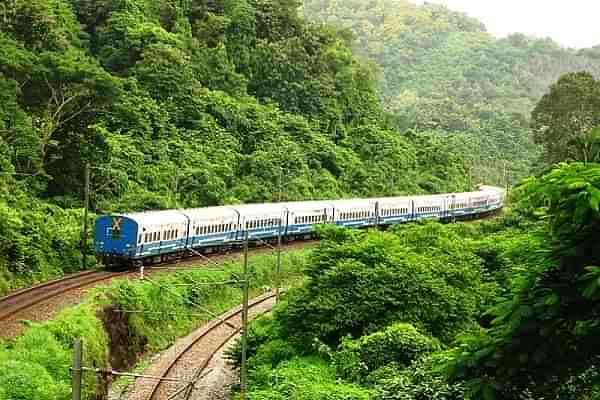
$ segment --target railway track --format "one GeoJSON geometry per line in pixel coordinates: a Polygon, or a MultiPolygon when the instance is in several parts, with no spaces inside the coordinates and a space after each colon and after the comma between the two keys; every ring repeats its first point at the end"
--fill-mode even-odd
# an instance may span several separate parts
{"type": "MultiPolygon", "coordinates": [[[[19,314],[35,310],[37,306],[50,300],[87,287],[119,277],[138,277],[137,271],[112,272],[108,271],[84,271],[66,276],[62,278],[13,292],[4,297],[0,298],[0,326],[5,328],[9,325],[20,325],[16,319],[19,314]]],[[[236,259],[241,256],[241,251],[236,251],[228,254],[218,253],[201,257],[195,256],[167,262],[146,268],[146,274],[152,274],[158,272],[180,271],[186,269],[203,266],[212,263],[219,263],[236,259]]],[[[299,241],[283,245],[284,251],[309,246],[315,241],[299,241]]],[[[267,247],[257,247],[250,250],[251,254],[259,254],[273,251],[267,247]]],[[[16,329],[12,326],[4,332],[0,336],[13,336],[19,333],[21,329],[16,329]]]]}
{"type": "Polygon", "coordinates": [[[121,272],[97,271],[85,271],[67,276],[63,278],[51,281],[35,286],[14,292],[0,299],[0,321],[3,321],[24,310],[32,307],[46,300],[59,296],[64,293],[88,286],[98,282],[107,280],[127,273],[121,272]]]}
{"type": "MultiPolygon", "coordinates": [[[[188,400],[193,397],[195,391],[198,387],[199,382],[207,372],[207,368],[213,358],[241,329],[241,318],[242,308],[238,307],[216,319],[199,330],[193,333],[171,348],[151,369],[152,376],[160,377],[161,380],[138,379],[130,395],[128,400],[188,400]]],[[[249,320],[271,310],[275,303],[275,293],[269,293],[252,300],[249,305],[249,320]]]]}

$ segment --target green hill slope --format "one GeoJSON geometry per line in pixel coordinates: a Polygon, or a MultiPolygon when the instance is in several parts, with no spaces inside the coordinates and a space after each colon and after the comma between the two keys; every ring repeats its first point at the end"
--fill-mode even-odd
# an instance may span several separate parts
{"type": "Polygon", "coordinates": [[[563,48],[549,39],[533,39],[517,34],[504,39],[497,39],[488,34],[481,22],[464,14],[433,4],[415,5],[406,0],[340,1],[329,0],[305,0],[304,13],[309,20],[330,23],[350,30],[357,38],[355,49],[365,57],[373,60],[379,65],[381,78],[380,93],[386,110],[393,115],[397,127],[401,129],[438,130],[449,133],[468,132],[478,139],[481,157],[479,177],[498,181],[505,163],[513,177],[522,176],[535,158],[536,154],[529,128],[529,116],[535,105],[552,84],[564,73],[585,70],[600,77],[600,61],[597,48],[578,51],[563,48]]]}
{"type": "Polygon", "coordinates": [[[468,161],[454,145],[434,134],[404,137],[389,129],[377,93],[377,81],[371,65],[358,59],[352,52],[349,38],[332,27],[305,23],[295,0],[8,0],[0,4],[0,270],[0,291],[80,267],[77,254],[85,164],[91,165],[91,210],[100,213],[250,202],[385,195],[431,191],[438,192],[468,188],[468,161]]]}

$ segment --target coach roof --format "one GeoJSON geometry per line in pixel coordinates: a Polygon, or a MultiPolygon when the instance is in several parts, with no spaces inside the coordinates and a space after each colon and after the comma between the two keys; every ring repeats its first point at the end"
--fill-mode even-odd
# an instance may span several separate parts
{"type": "Polygon", "coordinates": [[[133,220],[140,226],[153,226],[173,224],[184,223],[188,223],[188,218],[181,212],[177,210],[166,210],[162,211],[157,211],[141,212],[128,214],[114,215],[115,216],[119,216],[133,220]]]}

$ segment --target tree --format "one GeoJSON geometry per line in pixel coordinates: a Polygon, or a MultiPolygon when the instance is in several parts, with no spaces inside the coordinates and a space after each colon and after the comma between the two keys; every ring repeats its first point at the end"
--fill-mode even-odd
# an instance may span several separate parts
{"type": "Polygon", "coordinates": [[[562,161],[573,160],[587,162],[597,161],[598,153],[598,128],[600,124],[600,81],[595,80],[591,74],[586,72],[567,74],[560,78],[558,82],[551,87],[550,92],[542,98],[532,113],[532,124],[534,129],[536,141],[544,147],[544,160],[547,165],[562,161]]]}
{"type": "Polygon", "coordinates": [[[587,370],[600,354],[600,248],[597,243],[600,230],[600,164],[563,164],[540,178],[529,180],[520,190],[519,210],[528,214],[534,211],[550,224],[547,228],[531,230],[538,238],[538,245],[527,248],[529,262],[520,266],[510,298],[498,304],[487,313],[494,319],[490,328],[478,335],[463,339],[463,344],[456,349],[452,370],[453,376],[469,380],[475,389],[489,398],[517,399],[526,388],[541,397],[548,396],[569,379],[587,370]]]}

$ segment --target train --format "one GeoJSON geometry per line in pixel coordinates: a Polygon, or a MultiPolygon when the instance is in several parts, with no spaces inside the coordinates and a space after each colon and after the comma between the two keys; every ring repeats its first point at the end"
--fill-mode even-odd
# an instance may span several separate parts
{"type": "Polygon", "coordinates": [[[120,267],[150,265],[191,254],[205,254],[230,249],[240,245],[247,237],[253,241],[271,241],[281,238],[286,241],[312,237],[316,225],[329,224],[352,228],[386,227],[393,225],[428,219],[447,220],[475,218],[499,211],[504,207],[506,191],[498,187],[481,185],[479,191],[431,195],[376,198],[252,204],[142,212],[99,216],[96,220],[94,231],[95,252],[102,263],[108,267],[120,267]]]}

